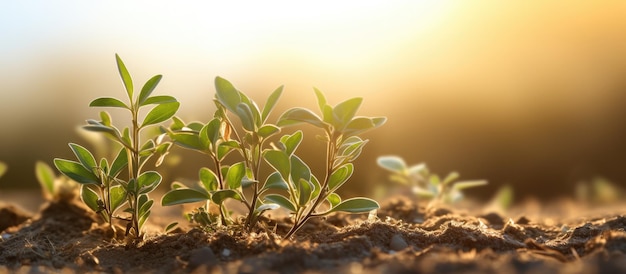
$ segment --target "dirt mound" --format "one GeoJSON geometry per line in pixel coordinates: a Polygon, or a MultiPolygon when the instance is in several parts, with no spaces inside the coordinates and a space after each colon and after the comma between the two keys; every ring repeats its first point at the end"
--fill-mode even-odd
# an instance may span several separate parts
{"type": "Polygon", "coordinates": [[[237,229],[216,228],[207,232],[196,228],[169,234],[153,233],[140,243],[125,242],[122,228],[112,230],[81,204],[62,202],[48,204],[31,220],[5,230],[0,245],[0,264],[6,271],[76,272],[99,271],[110,273],[144,272],[159,273],[195,272],[232,273],[331,273],[509,273],[513,272],[564,273],[626,273],[626,218],[620,214],[574,222],[558,222],[552,226],[524,217],[518,218],[516,222],[494,213],[474,216],[443,208],[424,209],[405,199],[396,199],[383,205],[376,216],[350,215],[338,214],[325,219],[317,219],[304,227],[294,239],[284,240],[279,235],[287,226],[284,220],[265,220],[258,230],[250,233],[237,229]]]}

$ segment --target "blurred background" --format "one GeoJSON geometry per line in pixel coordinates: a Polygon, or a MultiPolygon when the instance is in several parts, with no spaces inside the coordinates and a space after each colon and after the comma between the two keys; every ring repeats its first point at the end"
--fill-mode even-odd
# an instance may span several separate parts
{"type": "MultiPolygon", "coordinates": [[[[621,186],[626,182],[626,2],[614,1],[317,1],[308,4],[295,1],[193,1],[177,2],[155,1],[12,1],[3,4],[0,13],[0,159],[8,164],[10,170],[0,181],[0,188],[38,188],[33,171],[37,159],[51,164],[54,157],[73,158],[67,142],[89,145],[78,129],[88,118],[97,118],[100,110],[87,107],[90,101],[100,96],[125,97],[113,54],[121,55],[138,87],[155,74],[165,75],[155,93],[173,95],[181,101],[180,118],[207,121],[213,115],[214,77],[220,75],[262,104],[269,93],[282,84],[286,88],[275,114],[297,105],[316,109],[314,86],[326,93],[332,105],[357,95],[365,99],[359,115],[388,117],[387,125],[364,136],[371,140],[357,163],[356,173],[344,192],[354,195],[370,195],[375,187],[387,182],[387,173],[376,166],[376,156],[394,154],[403,157],[410,165],[425,161],[434,173],[460,172],[462,179],[487,179],[490,186],[470,191],[472,196],[488,198],[503,184],[512,185],[518,198],[533,196],[545,199],[574,193],[574,184],[600,176],[621,186]]],[[[195,179],[199,166],[210,166],[208,159],[178,149],[179,165],[167,168],[166,183],[179,178],[195,179]]],[[[304,128],[311,132],[301,153],[307,162],[320,162],[322,144],[315,141],[313,128],[304,128]]],[[[114,120],[125,121],[124,112],[115,113],[114,120]]]]}

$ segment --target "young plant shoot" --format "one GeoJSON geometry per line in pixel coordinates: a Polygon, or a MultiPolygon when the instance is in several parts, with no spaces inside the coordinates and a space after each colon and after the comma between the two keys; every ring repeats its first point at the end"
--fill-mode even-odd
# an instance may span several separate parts
{"type": "Polygon", "coordinates": [[[279,87],[269,96],[263,109],[244,93],[238,90],[227,80],[217,76],[215,80],[216,94],[214,101],[217,108],[214,118],[206,124],[198,123],[185,124],[178,118],[169,129],[170,137],[177,144],[183,147],[198,151],[209,156],[212,160],[215,172],[207,168],[202,168],[199,175],[201,183],[200,187],[188,188],[173,184],[173,189],[162,198],[162,205],[170,205],[202,201],[206,201],[205,206],[192,216],[195,221],[202,224],[206,221],[213,222],[216,218],[208,215],[210,201],[219,205],[221,224],[229,224],[233,223],[228,210],[223,202],[228,199],[234,199],[244,204],[248,210],[244,224],[249,230],[254,227],[259,216],[266,210],[277,208],[278,205],[262,203],[259,197],[266,189],[264,185],[259,185],[262,156],[267,139],[280,132],[280,128],[268,122],[268,118],[282,93],[283,87],[279,87]],[[241,161],[229,166],[223,163],[224,158],[232,151],[237,151],[241,157],[241,161]],[[242,125],[240,129],[236,128],[229,115],[237,117],[242,125]],[[245,197],[243,188],[252,188],[252,197],[245,197]]]}
{"type": "Polygon", "coordinates": [[[43,196],[46,200],[61,201],[69,201],[75,199],[78,188],[78,184],[65,176],[57,176],[52,168],[46,163],[38,160],[35,165],[35,171],[36,177],[42,189],[43,196]]]}
{"type": "Polygon", "coordinates": [[[55,165],[60,172],[81,184],[81,198],[90,208],[99,213],[110,225],[114,218],[128,221],[126,229],[126,235],[132,234],[137,238],[143,238],[142,229],[143,225],[150,215],[150,210],[154,201],[149,198],[148,194],[160,184],[162,178],[160,174],[155,171],[143,171],[144,166],[152,156],[159,155],[155,165],[160,164],[169,150],[171,143],[162,141],[163,138],[142,138],[141,132],[148,127],[167,121],[174,116],[179,107],[179,103],[173,96],[150,96],[163,76],[157,74],[146,82],[139,93],[135,94],[132,79],[121,58],[116,54],[117,65],[125,89],[128,101],[125,103],[118,99],[109,97],[97,98],[90,103],[90,107],[107,107],[127,109],[130,113],[130,126],[120,130],[112,124],[112,119],[108,112],[104,111],[100,113],[101,121],[89,120],[83,128],[90,131],[101,132],[122,146],[111,164],[104,157],[97,163],[91,152],[82,146],[75,144],[69,144],[79,162],[62,159],[54,159],[55,165]],[[125,205],[124,211],[131,217],[122,217],[114,214],[125,205]],[[140,110],[154,105],[141,121],[140,110]],[[125,167],[129,173],[127,179],[121,179],[120,175],[125,167]]]}
{"type": "Polygon", "coordinates": [[[298,231],[310,218],[324,216],[334,212],[363,213],[379,208],[378,203],[371,199],[359,197],[343,200],[336,192],[351,176],[354,170],[353,162],[360,154],[367,140],[361,139],[358,135],[382,125],[387,121],[385,117],[363,117],[355,115],[362,102],[362,98],[353,98],[345,101],[333,107],[327,104],[327,100],[321,91],[315,89],[321,117],[306,108],[293,108],[286,111],[279,119],[277,125],[282,127],[305,123],[312,125],[322,130],[325,134],[320,138],[326,142],[325,174],[322,181],[312,174],[310,168],[295,153],[303,137],[302,131],[298,131],[291,135],[282,136],[275,150],[264,151],[264,159],[277,171],[272,176],[272,184],[287,189],[288,197],[281,194],[269,194],[264,197],[267,202],[278,204],[291,212],[294,222],[293,226],[286,236],[288,238],[298,231]],[[328,205],[328,209],[324,211],[317,211],[324,202],[328,205]]]}
{"type": "Polygon", "coordinates": [[[457,202],[463,198],[462,191],[464,189],[486,185],[488,181],[482,180],[478,180],[455,182],[459,177],[458,172],[451,172],[442,180],[438,175],[430,173],[425,163],[408,166],[402,158],[395,156],[381,156],[376,160],[379,166],[391,172],[390,179],[394,181],[411,187],[416,196],[426,200],[430,200],[429,207],[438,202],[449,203],[457,202]]]}

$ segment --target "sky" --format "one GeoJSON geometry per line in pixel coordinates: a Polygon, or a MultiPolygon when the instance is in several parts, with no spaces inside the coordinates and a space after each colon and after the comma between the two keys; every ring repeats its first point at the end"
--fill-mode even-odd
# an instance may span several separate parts
{"type": "MultiPolygon", "coordinates": [[[[0,160],[8,162],[10,170],[0,183],[35,186],[32,168],[36,159],[51,162],[54,157],[71,157],[67,142],[85,142],[76,128],[87,119],[97,117],[98,110],[88,108],[88,102],[99,96],[124,96],[113,55],[118,52],[138,85],[156,74],[165,75],[156,93],[175,95],[181,102],[180,116],[186,120],[208,120],[212,114],[213,78],[221,75],[260,102],[280,84],[286,89],[277,111],[294,106],[316,107],[313,86],[321,89],[334,104],[357,95],[365,99],[360,115],[389,117],[388,125],[367,135],[371,142],[359,163],[363,166],[356,179],[375,185],[385,180],[385,173],[376,169],[376,156],[396,153],[411,163],[425,162],[440,174],[457,169],[466,179],[489,179],[492,193],[500,185],[513,184],[523,195],[536,186],[555,185],[536,195],[549,197],[573,188],[575,183],[602,176],[623,185],[626,181],[626,146],[622,141],[625,136],[626,73],[626,4],[619,2],[559,1],[442,1],[319,1],[303,3],[294,1],[116,1],[98,2],[76,1],[15,1],[4,3],[0,13],[0,124],[0,160]]],[[[314,159],[315,144],[313,140],[309,158],[314,159]]],[[[198,169],[190,164],[187,170],[198,169]]]]}

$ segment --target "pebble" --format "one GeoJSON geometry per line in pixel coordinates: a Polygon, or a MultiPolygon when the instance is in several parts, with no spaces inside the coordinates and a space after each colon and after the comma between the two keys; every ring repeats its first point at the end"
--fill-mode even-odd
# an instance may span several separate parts
{"type": "Polygon", "coordinates": [[[190,254],[190,258],[188,264],[189,269],[193,270],[200,266],[205,265],[210,267],[216,265],[218,261],[213,251],[208,247],[203,247],[193,250],[190,254]]]}
{"type": "Polygon", "coordinates": [[[394,251],[398,251],[406,249],[409,245],[408,244],[402,236],[403,235],[397,234],[396,234],[391,238],[390,243],[390,249],[394,251]]]}

